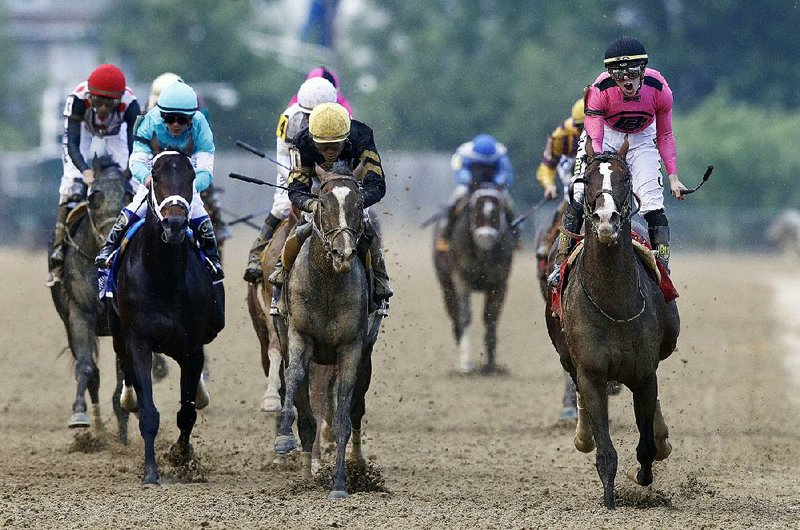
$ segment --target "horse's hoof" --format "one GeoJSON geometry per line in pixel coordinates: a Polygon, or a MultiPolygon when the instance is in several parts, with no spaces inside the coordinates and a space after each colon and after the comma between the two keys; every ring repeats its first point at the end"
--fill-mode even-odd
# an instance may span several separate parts
{"type": "Polygon", "coordinates": [[[279,412],[282,407],[280,397],[279,395],[271,395],[265,394],[262,398],[260,409],[263,412],[279,412]]]}
{"type": "Polygon", "coordinates": [[[672,446],[668,439],[664,438],[661,442],[656,438],[656,443],[657,451],[655,457],[654,457],[656,461],[661,461],[666,459],[671,454],[672,450],[672,446]]]}
{"type": "Polygon", "coordinates": [[[559,422],[576,422],[578,417],[577,407],[572,406],[564,406],[559,416],[559,422]]]}
{"type": "Polygon", "coordinates": [[[289,459],[288,455],[280,454],[276,454],[275,458],[272,460],[272,464],[278,465],[279,466],[283,466],[288,464],[289,463],[289,459]]]}
{"type": "Polygon", "coordinates": [[[138,409],[138,404],[136,395],[133,387],[131,386],[123,385],[122,391],[119,399],[121,408],[127,412],[130,413],[136,412],[138,409]]]}
{"type": "Polygon", "coordinates": [[[633,482],[638,485],[643,486],[649,486],[652,482],[652,472],[649,480],[645,480],[640,476],[641,468],[635,465],[626,472],[626,477],[633,482]]]}
{"type": "Polygon", "coordinates": [[[577,450],[583,453],[589,453],[594,450],[595,446],[593,439],[591,438],[588,440],[583,440],[576,436],[574,439],[574,444],[577,450]]]}
{"type": "Polygon", "coordinates": [[[321,461],[319,458],[312,458],[311,463],[311,473],[315,475],[316,474],[318,473],[322,466],[321,461]]]}
{"type": "Polygon", "coordinates": [[[71,415],[68,425],[69,428],[87,428],[91,426],[89,415],[84,412],[76,412],[71,415]]]}
{"type": "Polygon", "coordinates": [[[160,485],[158,472],[156,470],[152,470],[144,474],[143,483],[147,485],[160,485]]]}
{"type": "Polygon", "coordinates": [[[334,490],[328,495],[329,500],[345,500],[349,498],[349,494],[344,490],[334,490]]]}
{"type": "Polygon", "coordinates": [[[476,366],[471,362],[461,362],[457,368],[457,372],[463,375],[470,375],[476,373],[476,366]]]}
{"type": "Polygon", "coordinates": [[[179,461],[185,462],[189,460],[192,456],[194,452],[192,444],[188,443],[184,445],[176,442],[170,446],[169,450],[169,454],[171,458],[179,461]]]}
{"type": "Polygon", "coordinates": [[[294,435],[277,435],[275,441],[275,452],[278,454],[287,454],[293,451],[297,448],[297,442],[294,435]]]}
{"type": "Polygon", "coordinates": [[[200,410],[206,408],[209,404],[210,400],[210,396],[206,386],[205,380],[201,378],[198,385],[196,393],[196,399],[195,404],[196,410],[200,410]]]}

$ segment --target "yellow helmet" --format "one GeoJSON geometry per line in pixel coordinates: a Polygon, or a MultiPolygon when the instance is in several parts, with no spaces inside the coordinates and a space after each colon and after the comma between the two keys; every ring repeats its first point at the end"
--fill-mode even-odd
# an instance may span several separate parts
{"type": "Polygon", "coordinates": [[[571,114],[572,119],[574,123],[579,124],[583,124],[585,115],[584,112],[584,100],[585,99],[581,98],[576,101],[572,107],[571,114]]]}
{"type": "Polygon", "coordinates": [[[309,117],[309,131],[313,140],[318,143],[329,143],[340,142],[344,140],[348,137],[351,125],[351,121],[348,111],[341,105],[337,103],[322,103],[314,107],[309,117]]]}

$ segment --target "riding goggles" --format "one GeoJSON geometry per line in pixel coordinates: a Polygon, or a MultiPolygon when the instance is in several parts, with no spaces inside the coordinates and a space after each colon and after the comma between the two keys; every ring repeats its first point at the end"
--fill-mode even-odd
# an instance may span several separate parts
{"type": "Polygon", "coordinates": [[[96,108],[103,107],[115,108],[119,106],[122,100],[118,98],[113,98],[90,94],[89,99],[92,106],[96,108]]]}
{"type": "Polygon", "coordinates": [[[192,118],[188,115],[180,113],[168,113],[162,112],[161,116],[164,122],[168,124],[179,123],[177,124],[183,125],[188,124],[191,119],[192,118]]]}
{"type": "Polygon", "coordinates": [[[608,71],[611,76],[614,80],[621,81],[626,77],[631,80],[637,79],[641,76],[643,72],[643,68],[640,66],[634,66],[636,67],[610,68],[609,67],[608,71]]]}

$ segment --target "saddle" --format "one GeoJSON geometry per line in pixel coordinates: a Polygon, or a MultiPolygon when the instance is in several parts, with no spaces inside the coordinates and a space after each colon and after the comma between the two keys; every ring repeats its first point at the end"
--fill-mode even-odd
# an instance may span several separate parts
{"type": "MultiPolygon", "coordinates": [[[[662,263],[656,260],[649,243],[641,234],[632,229],[631,236],[633,245],[638,257],[642,261],[653,278],[658,283],[667,304],[680,296],[670,278],[667,270],[662,263]]],[[[567,284],[570,269],[583,250],[584,242],[581,240],[561,266],[559,284],[552,290],[551,303],[552,315],[560,319],[563,317],[562,295],[567,284]]]]}

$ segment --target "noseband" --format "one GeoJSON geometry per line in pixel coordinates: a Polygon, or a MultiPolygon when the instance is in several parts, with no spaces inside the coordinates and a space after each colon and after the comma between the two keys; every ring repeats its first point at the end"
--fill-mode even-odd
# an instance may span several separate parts
{"type": "MultiPolygon", "coordinates": [[[[359,231],[347,225],[342,226],[338,226],[324,231],[321,226],[321,205],[315,213],[312,223],[312,230],[320,239],[326,252],[326,256],[331,257],[333,242],[335,238],[344,233],[352,234],[355,244],[364,232],[364,226],[362,221],[359,231]]],[[[339,175],[329,179],[324,182],[320,190],[320,194],[329,192],[329,184],[340,181],[351,182],[356,184],[356,190],[360,189],[360,184],[357,179],[349,175],[339,175]]],[[[359,198],[359,209],[363,209],[362,205],[363,203],[361,198],[359,198]]]]}
{"type": "MultiPolygon", "coordinates": [[[[151,183],[150,196],[150,200],[148,203],[154,211],[159,220],[163,222],[165,219],[161,212],[164,208],[175,205],[181,207],[186,213],[188,217],[190,210],[190,203],[182,195],[171,195],[165,198],[159,203],[155,193],[155,182],[151,183]]],[[[177,151],[162,151],[153,158],[152,162],[153,166],[160,157],[167,155],[176,155],[189,156],[184,153],[177,151]]]]}

